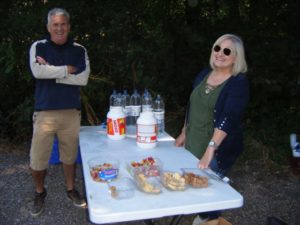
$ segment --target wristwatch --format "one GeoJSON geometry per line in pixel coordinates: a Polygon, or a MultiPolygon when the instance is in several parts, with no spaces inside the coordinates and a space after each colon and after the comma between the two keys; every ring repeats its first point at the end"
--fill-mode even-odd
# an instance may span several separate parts
{"type": "Polygon", "coordinates": [[[218,146],[214,140],[211,140],[210,142],[209,140],[208,147],[213,147],[216,151],[218,148],[218,146]]]}

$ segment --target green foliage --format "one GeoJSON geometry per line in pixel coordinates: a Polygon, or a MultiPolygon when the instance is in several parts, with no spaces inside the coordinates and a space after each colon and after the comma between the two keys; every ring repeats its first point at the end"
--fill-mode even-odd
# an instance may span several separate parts
{"type": "Polygon", "coordinates": [[[191,89],[191,85],[195,76],[203,67],[207,66],[211,47],[216,38],[225,33],[236,33],[244,39],[249,69],[248,73],[251,84],[251,99],[247,111],[245,121],[247,153],[251,148],[254,157],[260,157],[280,163],[286,163],[286,158],[290,152],[288,140],[289,133],[294,132],[300,134],[300,109],[299,98],[300,74],[299,67],[300,41],[298,28],[300,2],[288,0],[269,0],[265,1],[243,0],[236,1],[222,0],[207,0],[203,1],[191,0],[163,0],[144,1],[125,0],[121,1],[95,0],[81,0],[73,1],[59,0],[23,1],[19,0],[13,1],[5,0],[0,3],[1,22],[0,37],[0,118],[1,134],[29,139],[31,131],[31,119],[33,100],[34,83],[28,65],[28,50],[33,41],[43,38],[46,33],[46,14],[52,7],[62,7],[67,9],[71,16],[71,35],[88,49],[92,72],[88,86],[83,88],[84,109],[83,124],[90,124],[88,117],[92,108],[99,122],[104,120],[108,109],[108,97],[113,89],[121,90],[128,89],[130,93],[135,87],[141,92],[147,86],[154,96],[159,93],[163,96],[166,103],[167,130],[175,137],[179,132],[184,119],[186,105],[191,89]]]}
{"type": "Polygon", "coordinates": [[[31,136],[31,127],[28,127],[28,124],[32,124],[31,120],[33,111],[32,112],[33,99],[31,95],[30,97],[26,97],[23,102],[18,105],[14,110],[10,112],[8,117],[6,118],[9,123],[5,124],[4,128],[6,129],[7,135],[9,135],[13,137],[15,141],[22,141],[26,136],[27,138],[31,136]]]}

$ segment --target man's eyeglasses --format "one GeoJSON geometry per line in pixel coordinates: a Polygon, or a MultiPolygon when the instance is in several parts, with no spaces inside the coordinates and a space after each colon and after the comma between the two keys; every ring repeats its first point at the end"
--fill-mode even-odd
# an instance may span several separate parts
{"type": "MultiPolygon", "coordinates": [[[[223,54],[227,56],[230,56],[231,52],[231,49],[227,48],[224,48],[223,50],[223,54]]],[[[212,49],[216,52],[219,52],[221,49],[222,48],[218,45],[217,45],[212,49]]]]}

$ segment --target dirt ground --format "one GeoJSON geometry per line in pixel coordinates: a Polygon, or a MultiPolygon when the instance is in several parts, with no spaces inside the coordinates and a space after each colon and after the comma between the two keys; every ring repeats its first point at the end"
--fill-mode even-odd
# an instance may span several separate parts
{"type": "MultiPolygon", "coordinates": [[[[16,145],[0,138],[0,225],[52,225],[56,224],[63,225],[86,225],[91,224],[88,219],[88,215],[87,210],[74,207],[66,197],[64,181],[61,165],[52,165],[49,169],[46,181],[46,187],[48,191],[45,210],[39,217],[35,218],[30,215],[29,210],[32,203],[33,189],[33,184],[28,166],[29,160],[29,149],[28,144],[20,144],[16,145]]],[[[249,161],[235,166],[229,175],[230,179],[233,181],[232,186],[244,196],[244,204],[242,208],[227,210],[223,212],[223,216],[234,225],[267,225],[267,218],[273,216],[283,221],[289,225],[300,225],[300,176],[294,175],[289,168],[281,168],[277,170],[273,169],[271,170],[266,167],[263,161],[249,161]]],[[[83,192],[84,188],[81,166],[77,166],[77,189],[83,192]]],[[[195,215],[186,215],[181,221],[180,225],[191,225],[195,215]]],[[[152,220],[158,225],[168,224],[173,218],[167,217],[152,220]]],[[[128,222],[118,223],[118,225],[137,225],[144,224],[143,220],[128,222]]]]}

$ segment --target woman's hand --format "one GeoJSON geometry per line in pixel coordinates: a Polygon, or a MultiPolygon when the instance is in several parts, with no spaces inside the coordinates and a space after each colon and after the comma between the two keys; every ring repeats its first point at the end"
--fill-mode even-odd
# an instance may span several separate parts
{"type": "Polygon", "coordinates": [[[217,150],[218,146],[220,146],[223,140],[226,138],[227,134],[227,133],[215,127],[213,135],[211,139],[215,144],[215,146],[208,146],[204,154],[200,160],[198,164],[198,166],[200,169],[204,169],[208,168],[211,162],[214,157],[215,151],[217,150]]]}
{"type": "Polygon", "coordinates": [[[184,146],[185,142],[185,132],[181,132],[181,134],[176,138],[175,142],[175,146],[180,147],[184,146]]]}
{"type": "Polygon", "coordinates": [[[209,166],[214,156],[215,150],[215,148],[213,147],[208,146],[203,156],[200,161],[199,160],[198,166],[200,169],[204,169],[209,168],[209,166]]]}

